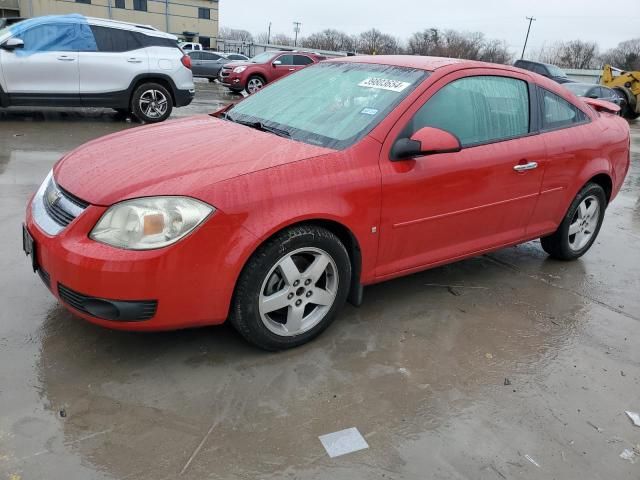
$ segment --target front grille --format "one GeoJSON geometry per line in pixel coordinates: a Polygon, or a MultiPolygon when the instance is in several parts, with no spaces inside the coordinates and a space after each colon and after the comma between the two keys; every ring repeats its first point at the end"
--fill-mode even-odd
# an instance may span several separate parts
{"type": "Polygon", "coordinates": [[[62,226],[66,226],[70,224],[76,217],[62,208],[58,202],[50,203],[45,196],[44,201],[45,210],[53,220],[57,223],[62,226]]]}
{"type": "Polygon", "coordinates": [[[79,198],[58,185],[57,186],[59,190],[66,198],[77,206],[83,209],[86,209],[89,205],[89,203],[79,198]]]}
{"type": "Polygon", "coordinates": [[[125,321],[142,321],[151,319],[155,315],[157,308],[157,300],[111,300],[89,296],[75,291],[59,283],[58,284],[58,292],[62,300],[75,309],[91,316],[108,320],[125,321]]]}
{"type": "Polygon", "coordinates": [[[45,285],[50,289],[50,274],[40,267],[38,267],[37,272],[39,276],[45,285]]]}
{"type": "Polygon", "coordinates": [[[89,206],[88,203],[63,189],[57,185],[52,181],[47,188],[42,199],[46,213],[60,226],[65,227],[71,223],[81,212],[89,206]]]}
{"type": "Polygon", "coordinates": [[[232,68],[223,67],[220,74],[222,77],[226,77],[229,76],[232,70],[232,68]]]}

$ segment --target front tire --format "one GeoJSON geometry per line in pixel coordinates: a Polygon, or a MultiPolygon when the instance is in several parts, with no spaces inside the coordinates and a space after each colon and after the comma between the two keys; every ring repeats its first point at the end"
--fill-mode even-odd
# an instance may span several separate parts
{"type": "Polygon", "coordinates": [[[295,347],[310,341],[329,326],[344,303],[348,294],[351,275],[351,265],[346,248],[333,233],[323,228],[310,225],[304,225],[285,230],[266,242],[251,258],[243,270],[237,284],[232,308],[231,323],[246,340],[263,349],[274,351],[295,347]]]}
{"type": "Polygon", "coordinates": [[[173,106],[172,96],[166,88],[158,83],[144,83],[135,90],[131,100],[131,110],[135,117],[142,122],[147,123],[155,123],[164,121],[170,116],[173,106]]]}
{"type": "Polygon", "coordinates": [[[552,234],[540,239],[542,247],[551,257],[562,260],[574,260],[585,254],[593,244],[601,228],[607,203],[607,198],[604,190],[600,185],[593,183],[588,183],[575,197],[558,229],[552,234]]]}
{"type": "Polygon", "coordinates": [[[264,79],[259,76],[256,75],[249,77],[245,89],[248,94],[252,94],[260,90],[264,87],[266,83],[264,79]]]}

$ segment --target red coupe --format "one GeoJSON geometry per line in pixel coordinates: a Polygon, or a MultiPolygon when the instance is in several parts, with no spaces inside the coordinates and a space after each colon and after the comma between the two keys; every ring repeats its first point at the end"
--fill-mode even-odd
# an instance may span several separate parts
{"type": "Polygon", "coordinates": [[[439,58],[411,56],[369,56],[331,60],[306,68],[215,114],[131,129],[89,142],[61,158],[28,204],[23,240],[33,266],[53,294],[76,315],[105,327],[134,330],[160,330],[218,324],[228,319],[247,340],[272,351],[299,345],[316,336],[331,323],[347,298],[356,305],[362,301],[363,286],[537,238],[549,255],[562,260],[577,259],[593,245],[608,205],[618,193],[630,165],[630,130],[612,103],[578,98],[556,83],[534,73],[507,66],[439,58]]]}

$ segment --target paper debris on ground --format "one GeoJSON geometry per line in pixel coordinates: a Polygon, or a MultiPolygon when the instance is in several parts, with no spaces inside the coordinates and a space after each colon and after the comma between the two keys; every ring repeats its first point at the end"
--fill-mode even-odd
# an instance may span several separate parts
{"type": "Polygon", "coordinates": [[[637,460],[637,456],[635,452],[633,450],[629,449],[624,449],[620,455],[619,455],[622,459],[630,461],[631,463],[635,463],[637,460]]]}
{"type": "Polygon", "coordinates": [[[635,412],[627,411],[625,411],[626,414],[632,421],[636,426],[640,426],[640,414],[635,412]]]}
{"type": "Polygon", "coordinates": [[[524,457],[525,458],[530,462],[537,467],[541,467],[540,466],[532,457],[527,454],[525,454],[524,457]]]}
{"type": "Polygon", "coordinates": [[[319,436],[320,441],[331,458],[337,457],[342,455],[369,448],[369,446],[366,441],[355,426],[347,429],[319,436]]]}

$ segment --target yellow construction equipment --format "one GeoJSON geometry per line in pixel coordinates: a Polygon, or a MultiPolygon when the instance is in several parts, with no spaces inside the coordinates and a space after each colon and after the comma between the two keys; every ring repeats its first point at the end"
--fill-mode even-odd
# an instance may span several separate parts
{"type": "Polygon", "coordinates": [[[621,106],[621,112],[624,117],[630,119],[634,119],[640,117],[640,71],[634,71],[628,72],[605,64],[600,80],[601,84],[615,90],[623,98],[624,102],[621,106]]]}

